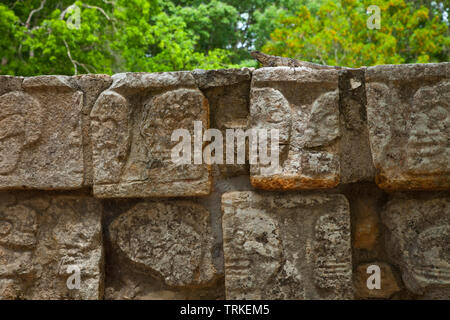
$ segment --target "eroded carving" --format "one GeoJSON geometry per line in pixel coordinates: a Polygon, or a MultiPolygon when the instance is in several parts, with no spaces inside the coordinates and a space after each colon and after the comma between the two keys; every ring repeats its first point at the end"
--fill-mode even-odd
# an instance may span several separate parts
{"type": "Polygon", "coordinates": [[[302,195],[293,195],[259,194],[252,192],[231,192],[223,195],[222,199],[226,294],[228,299],[331,299],[352,297],[352,277],[349,210],[347,199],[340,195],[322,195],[318,194],[302,195]]]}
{"type": "Polygon", "coordinates": [[[9,174],[15,170],[19,161],[23,148],[33,143],[38,140],[41,134],[42,118],[42,110],[38,101],[27,93],[16,91],[4,94],[0,98],[0,175],[9,174]]]}
{"type": "Polygon", "coordinates": [[[319,217],[315,225],[315,235],[313,247],[315,254],[314,259],[314,275],[315,281],[319,287],[335,290],[339,292],[351,291],[350,282],[352,278],[351,263],[351,257],[349,254],[349,244],[350,226],[348,222],[348,213],[342,211],[334,214],[325,214],[319,217]]]}
{"type": "Polygon", "coordinates": [[[15,196],[7,194],[1,194],[0,213],[0,298],[5,299],[97,299],[101,298],[102,282],[101,268],[103,257],[102,241],[100,220],[101,216],[101,205],[93,198],[58,196],[54,197],[44,196],[37,197],[29,195],[15,196]],[[75,290],[69,290],[66,283],[69,276],[68,269],[72,265],[77,266],[81,273],[80,289],[75,290]]]}
{"type": "Polygon", "coordinates": [[[194,121],[201,121],[205,130],[208,126],[208,103],[201,91],[194,87],[194,79],[188,72],[159,74],[159,78],[151,77],[146,74],[122,74],[113,76],[113,85],[99,97],[91,114],[94,137],[94,194],[99,197],[184,196],[191,196],[208,194],[211,188],[209,166],[203,165],[174,164],[171,158],[171,150],[179,141],[171,142],[172,132],[177,129],[187,129],[193,137],[194,121]]]}
{"type": "Polygon", "coordinates": [[[377,183],[383,189],[444,189],[450,187],[450,164],[448,160],[450,155],[450,83],[447,79],[449,64],[431,64],[426,65],[382,66],[368,68],[366,75],[367,87],[367,105],[369,134],[373,158],[375,166],[378,170],[377,183]]]}
{"type": "Polygon", "coordinates": [[[188,202],[147,202],[139,203],[131,209],[114,220],[109,228],[114,248],[132,264],[141,270],[163,280],[165,284],[173,287],[194,286],[205,285],[212,281],[217,274],[212,262],[212,237],[208,211],[202,206],[188,202]]]}
{"type": "Polygon", "coordinates": [[[37,214],[33,209],[23,205],[19,204],[18,205],[5,207],[0,212],[0,298],[5,299],[23,298],[23,287],[27,284],[27,279],[31,278],[36,274],[36,269],[32,261],[37,242],[37,214]]]}
{"type": "Polygon", "coordinates": [[[450,291],[450,255],[449,251],[450,235],[450,198],[444,197],[429,199],[422,199],[402,198],[391,200],[382,216],[383,222],[387,228],[386,246],[392,262],[400,266],[404,282],[408,289],[417,294],[448,299],[450,291]]]}
{"type": "Polygon", "coordinates": [[[406,150],[407,167],[409,172],[414,175],[445,173],[446,169],[450,172],[450,167],[449,163],[450,155],[450,81],[443,81],[437,85],[420,88],[415,94],[413,98],[412,110],[413,114],[408,122],[409,134],[406,150]]]}
{"type": "Polygon", "coordinates": [[[83,157],[81,123],[83,100],[83,94],[72,82],[70,77],[58,76],[38,76],[24,79],[19,91],[11,91],[0,96],[0,189],[22,188],[45,189],[72,189],[81,187],[83,183],[84,168],[83,157]]]}

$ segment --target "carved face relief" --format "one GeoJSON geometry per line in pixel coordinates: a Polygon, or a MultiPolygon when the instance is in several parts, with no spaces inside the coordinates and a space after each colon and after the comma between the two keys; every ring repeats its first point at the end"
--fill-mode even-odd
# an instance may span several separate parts
{"type": "Polygon", "coordinates": [[[422,281],[434,282],[435,278],[439,279],[436,283],[440,284],[444,283],[450,286],[450,247],[442,244],[450,244],[450,225],[443,225],[441,226],[433,226],[424,230],[419,234],[414,242],[412,248],[413,256],[411,260],[414,260],[416,265],[413,270],[416,278],[422,281]]]}
{"type": "Polygon", "coordinates": [[[371,67],[367,68],[365,75],[366,80],[367,120],[370,144],[374,166],[377,170],[376,177],[376,183],[380,188],[388,190],[444,190],[449,188],[450,162],[448,161],[450,154],[450,84],[448,77],[448,64],[414,64],[409,65],[388,65],[371,67]]]}
{"type": "Polygon", "coordinates": [[[226,268],[227,286],[237,294],[238,290],[245,281],[244,292],[241,292],[242,296],[238,295],[233,298],[245,297],[248,299],[260,299],[263,291],[267,285],[267,280],[275,277],[280,269],[283,260],[282,253],[282,247],[279,232],[279,227],[276,221],[260,210],[250,210],[234,217],[229,217],[230,221],[226,223],[232,223],[237,228],[233,233],[226,236],[228,241],[226,251],[232,253],[232,257],[226,260],[226,268]]]}
{"type": "Polygon", "coordinates": [[[313,103],[310,117],[305,131],[304,144],[307,147],[314,147],[323,146],[329,144],[339,136],[339,118],[338,95],[337,91],[328,92],[318,97],[313,103]]]}
{"type": "Polygon", "coordinates": [[[9,246],[17,246],[25,248],[33,248],[36,243],[37,217],[35,211],[23,205],[18,205],[6,208],[0,213],[0,245],[9,246]]]}
{"type": "Polygon", "coordinates": [[[386,246],[392,261],[400,266],[404,282],[407,288],[417,294],[422,294],[426,291],[448,289],[450,285],[450,233],[449,199],[444,197],[426,200],[414,199],[394,199],[389,202],[386,210],[382,215],[383,222],[388,230],[386,238],[386,246]]]}
{"type": "Polygon", "coordinates": [[[317,73],[309,69],[279,69],[266,68],[255,71],[252,81],[250,107],[250,116],[252,129],[279,129],[279,145],[281,170],[267,174],[262,171],[259,163],[250,165],[252,185],[258,188],[269,190],[274,189],[288,190],[309,189],[332,187],[339,183],[340,171],[338,152],[338,138],[340,134],[339,117],[338,73],[335,69],[317,73]]]}
{"type": "Polygon", "coordinates": [[[315,257],[315,265],[314,274],[316,283],[323,288],[331,288],[342,289],[342,279],[347,279],[346,283],[350,283],[352,278],[351,267],[351,249],[349,244],[350,226],[341,222],[347,220],[344,215],[339,215],[338,219],[332,215],[326,214],[318,218],[315,228],[314,250],[318,253],[315,257]]]}
{"type": "Polygon", "coordinates": [[[245,191],[225,193],[222,197],[222,219],[226,293],[228,299],[307,299],[350,298],[352,294],[352,271],[350,239],[350,218],[347,200],[341,195],[326,196],[321,194],[309,195],[269,195],[245,191]]]}
{"type": "Polygon", "coordinates": [[[439,89],[445,85],[449,87],[450,81],[439,85],[428,87],[424,87],[418,90],[414,96],[413,101],[413,113],[411,116],[411,124],[410,133],[407,145],[407,160],[408,170],[413,174],[430,174],[437,173],[448,170],[448,158],[450,151],[450,146],[448,140],[450,133],[450,103],[447,99],[444,94],[439,94],[439,89]]]}
{"type": "Polygon", "coordinates": [[[210,193],[212,183],[210,165],[180,164],[171,160],[172,148],[182,141],[170,141],[175,129],[187,129],[191,135],[185,139],[193,137],[194,121],[200,121],[205,131],[209,125],[209,104],[202,92],[196,86],[194,77],[188,72],[169,72],[160,74],[136,73],[119,74],[113,77],[113,85],[99,96],[91,113],[91,123],[93,146],[93,166],[94,182],[93,191],[96,197],[148,197],[189,196],[206,195],[210,193]]]}
{"type": "Polygon", "coordinates": [[[162,278],[167,285],[172,286],[196,285],[206,283],[213,278],[215,270],[212,264],[212,238],[208,220],[210,215],[204,207],[190,202],[177,202],[173,203],[155,202],[142,202],[114,220],[109,227],[112,241],[117,251],[131,263],[140,269],[162,278]]]}
{"type": "Polygon", "coordinates": [[[40,105],[34,98],[27,94],[22,92],[11,92],[0,96],[0,174],[3,175],[9,174],[14,171],[19,161],[22,150],[25,146],[34,142],[40,137],[41,114],[40,105]]]}
{"type": "Polygon", "coordinates": [[[171,139],[172,132],[177,129],[186,129],[192,132],[193,124],[193,120],[199,120],[205,102],[203,94],[199,90],[187,89],[176,89],[153,97],[144,103],[144,111],[140,128],[140,132],[144,140],[150,158],[160,158],[164,160],[170,159],[170,153],[172,148],[178,142],[172,142],[171,139]]]}
{"type": "Polygon", "coordinates": [[[171,150],[179,142],[175,141],[171,141],[173,131],[177,129],[187,129],[193,138],[194,134],[194,121],[202,121],[203,125],[203,130],[206,130],[205,107],[208,103],[200,90],[182,88],[166,92],[152,97],[145,102],[143,106],[143,114],[140,123],[139,132],[143,147],[140,151],[143,164],[140,164],[140,170],[130,167],[129,173],[134,171],[138,174],[131,175],[139,178],[134,180],[144,180],[164,182],[188,179],[196,180],[201,179],[205,171],[205,167],[197,165],[178,165],[174,163],[171,158],[171,150]]]}

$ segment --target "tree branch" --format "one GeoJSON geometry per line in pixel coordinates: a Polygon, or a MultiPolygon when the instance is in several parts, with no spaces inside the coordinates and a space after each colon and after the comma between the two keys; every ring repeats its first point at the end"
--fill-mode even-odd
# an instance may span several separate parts
{"type": "Polygon", "coordinates": [[[33,15],[38,12],[42,10],[46,2],[46,0],[42,0],[39,7],[37,9],[33,9],[30,13],[26,21],[25,25],[27,29],[29,29],[30,23],[33,15]]]}
{"type": "Polygon", "coordinates": [[[99,10],[107,19],[108,21],[112,20],[110,18],[101,7],[93,6],[85,4],[82,4],[83,7],[93,9],[99,10]]]}
{"type": "MultiPolygon", "coordinates": [[[[63,41],[67,51],[67,55],[74,67],[75,71],[75,75],[79,74],[78,73],[78,67],[76,66],[81,66],[87,73],[91,73],[91,71],[86,67],[88,66],[84,64],[79,62],[78,61],[73,59],[71,54],[70,49],[66,41],[63,38],[63,41]]],[[[90,66],[94,69],[94,73],[96,71],[94,67],[90,66]]]]}
{"type": "Polygon", "coordinates": [[[75,75],[79,74],[78,73],[77,64],[75,60],[73,60],[69,47],[66,41],[63,39],[64,44],[66,48],[68,57],[73,65],[74,67],[75,75]]]}

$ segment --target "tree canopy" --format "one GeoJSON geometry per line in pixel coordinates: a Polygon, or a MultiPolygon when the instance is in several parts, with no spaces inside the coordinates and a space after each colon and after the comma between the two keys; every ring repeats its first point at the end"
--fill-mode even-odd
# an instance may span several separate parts
{"type": "Polygon", "coordinates": [[[411,0],[342,0],[338,1],[316,0],[126,0],[0,0],[0,74],[24,75],[53,74],[104,73],[110,74],[123,71],[146,72],[257,66],[256,62],[250,58],[249,51],[253,50],[315,62],[336,65],[356,66],[386,63],[436,62],[449,60],[449,1],[411,0]],[[369,29],[366,24],[369,15],[366,10],[371,4],[380,7],[380,29],[369,29]]]}

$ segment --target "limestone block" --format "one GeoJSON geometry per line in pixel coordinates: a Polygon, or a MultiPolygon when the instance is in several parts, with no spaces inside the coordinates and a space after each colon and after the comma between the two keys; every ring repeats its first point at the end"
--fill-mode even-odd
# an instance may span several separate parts
{"type": "Polygon", "coordinates": [[[106,292],[106,299],[158,299],[158,296],[182,299],[190,298],[215,298],[217,283],[219,276],[213,262],[214,244],[211,227],[210,214],[206,208],[192,201],[170,200],[171,201],[139,202],[114,218],[108,228],[111,248],[109,268],[109,276],[106,292]]]}
{"type": "Polygon", "coordinates": [[[388,202],[386,209],[381,216],[387,230],[385,237],[387,251],[393,263],[400,267],[404,283],[409,290],[416,294],[435,298],[450,299],[450,256],[449,252],[450,234],[450,198],[444,195],[440,197],[436,197],[429,199],[416,199],[412,197],[395,198],[388,202]]]}
{"type": "Polygon", "coordinates": [[[32,195],[1,193],[0,198],[0,299],[101,299],[103,290],[103,253],[101,223],[102,205],[95,199],[89,197],[32,195]],[[69,278],[79,271],[80,279],[79,288],[75,279],[69,278]],[[68,282],[74,286],[69,287],[68,282]]]}
{"type": "Polygon", "coordinates": [[[0,95],[2,95],[11,91],[20,91],[21,89],[21,84],[23,80],[23,77],[10,76],[6,75],[0,75],[0,95]]]}
{"type": "Polygon", "coordinates": [[[389,299],[394,294],[401,291],[399,283],[390,265],[384,262],[378,261],[370,263],[364,263],[359,265],[356,270],[355,277],[355,295],[360,299],[374,298],[383,299],[389,299]],[[380,269],[380,287],[378,290],[377,288],[369,289],[367,285],[367,281],[372,273],[367,273],[367,268],[372,265],[377,265],[380,269]]]}
{"type": "MultiPolygon", "coordinates": [[[[197,196],[209,194],[211,186],[209,165],[203,164],[175,164],[171,158],[171,150],[180,141],[171,141],[171,135],[175,129],[187,129],[193,138],[194,121],[201,121],[204,130],[208,128],[208,103],[202,92],[197,88],[193,76],[188,72],[169,72],[165,73],[127,73],[114,75],[111,87],[100,95],[91,112],[91,126],[93,146],[94,195],[98,197],[197,196]]],[[[192,138],[192,146],[196,139],[192,138]]]]}
{"type": "Polygon", "coordinates": [[[408,189],[448,189],[450,185],[450,74],[450,63],[434,64],[388,65],[367,68],[366,75],[367,110],[370,141],[374,164],[377,170],[376,180],[379,187],[389,190],[408,189]]]}
{"type": "Polygon", "coordinates": [[[223,195],[222,200],[223,219],[222,223],[223,231],[225,266],[225,283],[227,299],[349,299],[353,297],[352,288],[352,273],[349,205],[345,197],[338,194],[298,194],[292,195],[264,194],[248,191],[244,192],[230,192],[223,195]]]}
{"type": "Polygon", "coordinates": [[[250,168],[251,182],[255,187],[263,189],[280,189],[285,190],[294,189],[329,188],[336,186],[340,179],[340,169],[338,151],[338,139],[340,135],[339,116],[338,71],[333,69],[329,70],[316,70],[302,67],[298,68],[280,67],[276,68],[262,68],[253,72],[250,105],[251,127],[255,129],[279,129],[280,170],[267,173],[262,172],[262,163],[252,164],[250,168]]]}
{"type": "Polygon", "coordinates": [[[72,189],[82,187],[84,171],[81,120],[83,103],[83,92],[79,90],[74,82],[70,77],[62,76],[39,76],[24,79],[19,89],[16,78],[9,78],[9,82],[11,91],[5,92],[0,96],[0,189],[24,188],[45,189],[72,189]]]}

